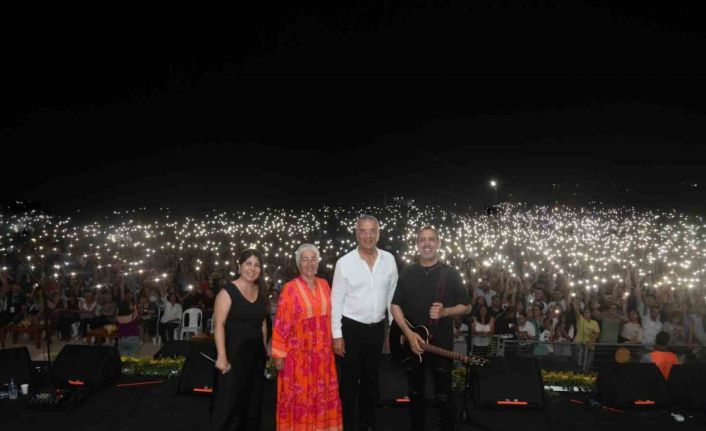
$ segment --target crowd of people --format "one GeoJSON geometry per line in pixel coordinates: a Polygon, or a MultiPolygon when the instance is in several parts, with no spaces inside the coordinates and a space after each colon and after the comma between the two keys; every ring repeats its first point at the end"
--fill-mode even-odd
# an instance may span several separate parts
{"type": "MultiPolygon", "coordinates": [[[[250,381],[270,354],[279,369],[277,424],[283,429],[375,428],[370,411],[376,396],[377,366],[382,344],[398,342],[384,339],[387,323],[400,326],[414,353],[422,354],[424,341],[404,325],[425,325],[440,333],[436,341],[451,350],[454,336],[466,335],[470,353],[488,355],[493,337],[516,341],[518,346],[535,354],[572,354],[571,345],[581,344],[589,353],[598,345],[640,345],[648,353],[653,345],[675,344],[696,352],[705,344],[706,279],[706,225],[700,217],[670,212],[590,208],[502,206],[491,215],[397,204],[380,208],[322,208],[308,211],[274,210],[215,213],[198,218],[148,217],[133,213],[115,214],[110,223],[79,224],[42,214],[0,215],[0,326],[48,321],[66,340],[78,324],[78,336],[87,337],[89,329],[115,324],[120,335],[119,348],[126,354],[133,353],[141,340],[171,339],[185,309],[198,307],[212,324],[218,352],[216,367],[222,372],[216,385],[231,395],[229,399],[214,398],[213,421],[226,430],[234,423],[255,425],[258,409],[242,391],[257,391],[257,381],[250,381]],[[296,395],[310,390],[311,399],[296,395]]],[[[435,390],[446,419],[454,414],[449,398],[451,363],[434,358],[408,370],[415,424],[424,416],[424,387],[418,385],[420,373],[434,372],[435,390]]]]}

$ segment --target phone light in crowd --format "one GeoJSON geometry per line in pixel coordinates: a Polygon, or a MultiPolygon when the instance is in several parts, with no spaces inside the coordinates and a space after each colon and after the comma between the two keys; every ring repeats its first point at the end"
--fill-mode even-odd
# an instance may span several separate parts
{"type": "Polygon", "coordinates": [[[166,279],[167,278],[167,274],[165,273],[163,273],[162,276],[162,278],[166,279]]]}
{"type": "Polygon", "coordinates": [[[193,290],[193,285],[191,284],[189,284],[188,287],[189,290],[193,290]]]}

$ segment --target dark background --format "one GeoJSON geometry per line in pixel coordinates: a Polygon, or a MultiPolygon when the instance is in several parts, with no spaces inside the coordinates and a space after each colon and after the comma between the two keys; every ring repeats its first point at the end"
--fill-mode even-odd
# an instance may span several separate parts
{"type": "Polygon", "coordinates": [[[703,211],[705,199],[706,77],[704,12],[694,3],[646,1],[419,1],[319,2],[308,5],[258,2],[227,10],[144,10],[140,9],[7,11],[3,14],[0,135],[3,179],[1,201],[30,200],[55,213],[102,212],[118,209],[167,206],[183,212],[250,206],[299,207],[329,203],[352,204],[385,203],[400,195],[423,203],[480,207],[495,200],[488,180],[498,179],[498,201],[591,203],[703,211]]]}

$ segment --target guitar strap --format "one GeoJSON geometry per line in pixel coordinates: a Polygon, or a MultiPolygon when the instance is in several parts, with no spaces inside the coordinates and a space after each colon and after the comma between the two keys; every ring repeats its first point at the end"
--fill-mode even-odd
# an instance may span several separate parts
{"type": "MultiPolygon", "coordinates": [[[[443,298],[445,289],[446,281],[448,270],[448,266],[441,262],[440,276],[436,288],[436,298],[435,302],[439,302],[443,303],[443,298]]],[[[429,322],[430,336],[430,341],[433,340],[435,332],[437,327],[438,319],[432,319],[430,318],[429,322]]]]}

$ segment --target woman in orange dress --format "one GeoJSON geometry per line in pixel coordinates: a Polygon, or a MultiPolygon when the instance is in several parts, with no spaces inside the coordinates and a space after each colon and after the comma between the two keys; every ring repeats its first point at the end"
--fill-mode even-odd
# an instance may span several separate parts
{"type": "Polygon", "coordinates": [[[342,414],[334,356],[332,348],[330,286],[326,280],[316,277],[320,256],[317,248],[310,244],[303,244],[296,250],[296,261],[301,275],[285,284],[280,295],[273,331],[271,353],[278,371],[276,422],[277,431],[314,431],[321,430],[332,431],[343,430],[342,414]]]}

